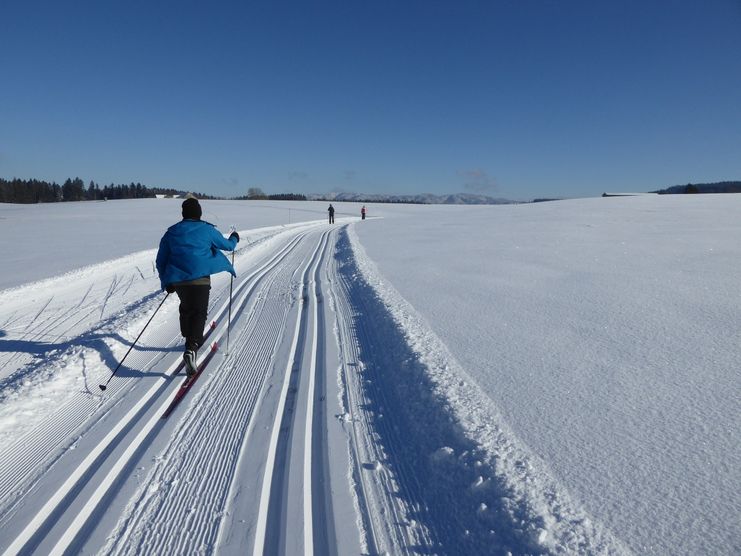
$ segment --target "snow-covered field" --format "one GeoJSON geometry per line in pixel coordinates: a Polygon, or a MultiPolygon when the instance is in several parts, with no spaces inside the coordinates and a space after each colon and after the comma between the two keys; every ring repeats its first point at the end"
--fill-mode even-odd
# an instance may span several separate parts
{"type": "Polygon", "coordinates": [[[233,223],[240,231],[229,354],[225,352],[229,276],[215,276],[210,303],[218,349],[190,394],[168,419],[159,418],[182,378],[171,378],[181,360],[176,299],[167,300],[104,394],[99,389],[163,299],[152,263],[160,236],[179,217],[179,201],[149,200],[28,206],[0,205],[0,258],[0,418],[0,551],[22,552],[296,554],[541,553],[735,554],[741,551],[741,467],[740,430],[741,195],[702,195],[572,200],[532,205],[474,207],[370,205],[370,220],[358,221],[359,205],[337,203],[337,225],[325,224],[326,204],[204,201],[204,217],[226,231],[233,223]]]}

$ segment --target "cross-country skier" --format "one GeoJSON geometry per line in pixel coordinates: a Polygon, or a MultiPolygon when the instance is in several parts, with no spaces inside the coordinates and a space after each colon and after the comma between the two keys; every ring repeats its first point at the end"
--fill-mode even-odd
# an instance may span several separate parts
{"type": "Polygon", "coordinates": [[[364,220],[365,220],[366,216],[366,207],[364,206],[362,206],[361,211],[361,219],[364,220]]]}
{"type": "Polygon", "coordinates": [[[331,203],[328,208],[329,218],[329,224],[333,224],[334,222],[334,214],[335,210],[331,203]]]}
{"type": "Polygon", "coordinates": [[[240,238],[237,232],[232,232],[227,240],[212,224],[201,220],[202,210],[197,198],[187,198],[182,204],[182,221],[170,227],[161,239],[157,256],[156,263],[162,287],[169,293],[176,292],[180,300],[179,312],[181,333],[185,339],[185,351],[183,357],[189,377],[197,372],[197,351],[203,343],[203,333],[206,321],[210,289],[210,275],[226,270],[236,277],[234,269],[226,257],[220,250],[234,251],[240,238]]]}

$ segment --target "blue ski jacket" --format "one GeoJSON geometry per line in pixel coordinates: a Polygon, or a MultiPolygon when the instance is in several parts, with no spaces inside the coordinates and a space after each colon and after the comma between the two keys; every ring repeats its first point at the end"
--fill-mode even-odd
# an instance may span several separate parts
{"type": "Polygon", "coordinates": [[[216,229],[214,225],[201,220],[184,219],[170,227],[161,239],[156,260],[156,264],[163,290],[170,284],[193,280],[223,271],[227,271],[236,276],[234,269],[227,258],[220,250],[233,251],[236,247],[237,239],[227,239],[216,229]]]}

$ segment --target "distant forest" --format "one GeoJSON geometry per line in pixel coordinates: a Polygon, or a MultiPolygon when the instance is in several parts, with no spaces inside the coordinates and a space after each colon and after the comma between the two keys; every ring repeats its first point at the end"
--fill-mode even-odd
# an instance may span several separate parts
{"type": "Polygon", "coordinates": [[[665,194],[689,194],[712,193],[741,193],[741,181],[724,181],[722,182],[693,184],[689,183],[685,185],[677,185],[664,189],[655,191],[652,193],[665,194]]]}
{"type": "Polygon", "coordinates": [[[234,200],[273,200],[296,201],[303,201],[308,200],[306,196],[302,194],[285,193],[279,194],[265,194],[259,187],[252,187],[248,189],[247,195],[243,196],[235,197],[234,200]]]}
{"type": "MultiPolygon", "coordinates": [[[[68,179],[61,185],[54,182],[48,182],[40,180],[25,180],[17,179],[7,180],[0,178],[0,202],[7,203],[29,204],[74,201],[95,201],[125,199],[153,198],[158,195],[163,195],[177,197],[185,196],[188,192],[167,188],[158,188],[148,187],[139,183],[101,186],[91,180],[86,187],[83,180],[78,177],[73,179],[68,179]]],[[[261,190],[254,188],[249,190],[248,195],[236,199],[301,200],[306,200],[305,195],[288,194],[265,195],[261,190]]],[[[217,197],[195,192],[195,196],[200,199],[221,199],[224,197],[217,197]]]]}
{"type": "MultiPolygon", "coordinates": [[[[0,202],[27,204],[72,201],[92,201],[124,199],[154,198],[157,194],[176,196],[185,194],[175,189],[153,188],[137,183],[101,186],[91,180],[86,187],[83,180],[79,178],[68,179],[61,185],[54,182],[33,179],[29,180],[14,179],[10,180],[0,179],[0,202]]],[[[215,198],[206,195],[196,194],[197,198],[211,199],[215,198]]]]}

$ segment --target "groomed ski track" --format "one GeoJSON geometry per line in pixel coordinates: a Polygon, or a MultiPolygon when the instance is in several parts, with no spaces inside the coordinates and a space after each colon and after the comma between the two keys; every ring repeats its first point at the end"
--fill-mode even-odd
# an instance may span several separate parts
{"type": "MultiPolygon", "coordinates": [[[[44,416],[34,416],[33,426],[20,441],[2,448],[3,465],[0,474],[0,551],[4,554],[54,554],[77,553],[134,554],[151,553],[288,554],[415,553],[433,541],[421,524],[407,521],[408,502],[400,497],[399,486],[383,468],[368,409],[361,408],[362,382],[348,375],[362,368],[354,335],[353,306],[339,271],[338,244],[347,226],[302,225],[240,246],[236,256],[238,276],[233,285],[232,324],[227,355],[228,278],[213,281],[207,345],[217,344],[217,351],[185,399],[166,420],[161,416],[183,380],[176,300],[170,298],[103,394],[97,388],[164,296],[157,291],[155,272],[142,273],[140,261],[126,278],[131,295],[115,301],[124,291],[120,277],[100,288],[100,274],[80,275],[81,301],[54,309],[53,295],[33,313],[17,298],[18,314],[30,314],[25,337],[66,339],[44,364],[19,351],[5,355],[2,383],[5,393],[25,394],[23,380],[41,388],[45,383],[68,384],[59,377],[80,371],[75,365],[97,348],[105,367],[84,372],[84,384],[74,384],[44,416]],[[117,312],[106,320],[103,305],[111,303],[117,312]]],[[[208,347],[203,346],[198,361],[205,359],[208,347]]]]}
{"type": "MultiPolygon", "coordinates": [[[[244,232],[236,254],[231,329],[227,329],[230,281],[226,273],[213,277],[206,343],[199,354],[199,363],[209,362],[185,398],[165,420],[163,415],[184,379],[176,295],[167,300],[104,393],[99,389],[163,299],[150,250],[82,269],[68,275],[0,293],[3,349],[0,353],[0,437],[14,440],[0,445],[0,554],[223,554],[227,555],[464,554],[546,553],[541,518],[503,478],[481,447],[466,437],[415,347],[362,268],[351,218],[332,226],[316,222],[244,232]]],[[[620,553],[609,539],[582,537],[578,527],[568,531],[567,554],[590,546],[597,553],[620,553]]],[[[416,336],[435,348],[424,331],[416,336]]]]}

